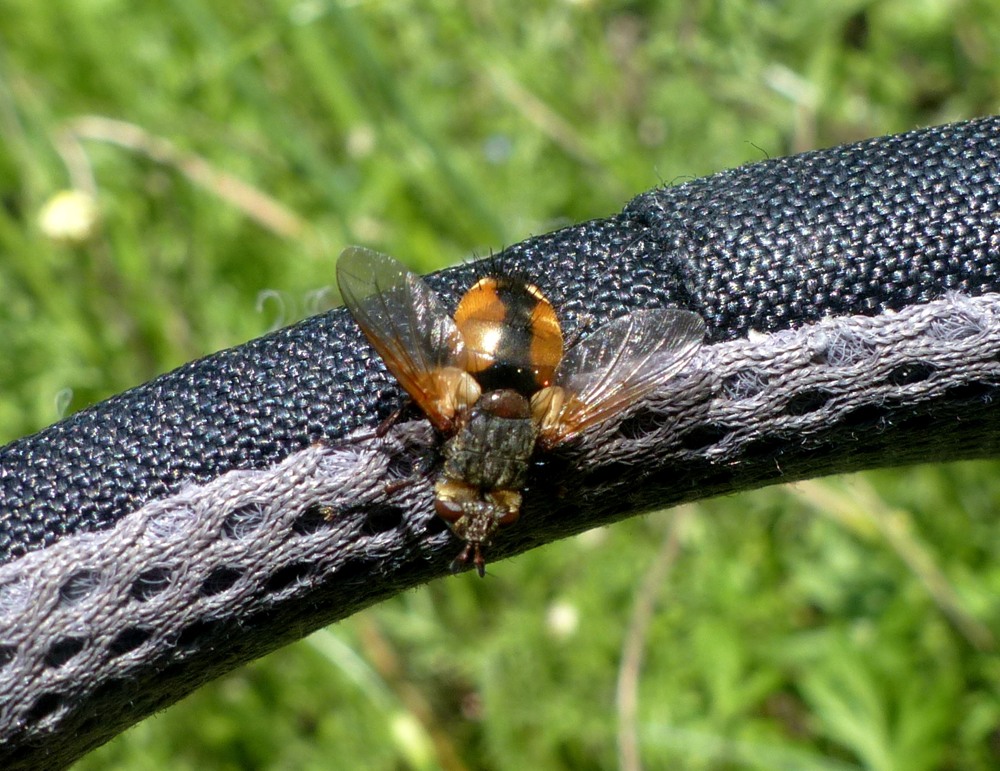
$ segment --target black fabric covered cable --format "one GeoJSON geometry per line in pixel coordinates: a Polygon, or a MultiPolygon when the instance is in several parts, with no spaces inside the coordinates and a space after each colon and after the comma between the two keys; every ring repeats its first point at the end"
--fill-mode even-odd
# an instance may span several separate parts
{"type": "MultiPolygon", "coordinates": [[[[976,293],[996,290],[999,120],[993,117],[750,165],[637,197],[621,215],[572,227],[516,245],[501,254],[502,264],[536,278],[571,326],[577,312],[604,319],[637,308],[679,304],[705,317],[710,341],[732,339],[754,331],[770,331],[836,314],[875,313],[936,297],[949,290],[976,293]]],[[[0,563],[50,544],[65,534],[106,528],[132,510],[191,481],[205,481],[233,468],[262,468],[315,441],[335,442],[356,427],[378,423],[399,400],[398,390],[379,364],[370,367],[370,352],[346,313],[339,309],[193,363],[83,411],[43,431],[11,443],[0,451],[0,563]]],[[[474,265],[448,271],[433,284],[454,294],[469,284],[474,265]]]]}
{"type": "MultiPolygon", "coordinates": [[[[674,305],[700,312],[707,324],[706,347],[687,375],[622,423],[603,429],[536,468],[522,520],[490,553],[497,558],[603,522],[659,506],[811,475],[922,460],[992,455],[997,446],[1000,323],[993,323],[1000,257],[1000,119],[990,117],[754,164],[636,197],[621,214],[527,240],[499,254],[500,265],[534,279],[551,299],[569,333],[580,323],[597,324],[637,308],[674,305]]],[[[183,553],[187,574],[205,570],[195,593],[211,607],[184,628],[158,627],[164,613],[114,634],[114,622],[84,637],[72,654],[87,657],[92,681],[32,686],[0,705],[0,759],[27,766],[43,757],[56,766],[220,673],[383,597],[447,571],[457,544],[430,512],[427,484],[418,484],[387,504],[383,483],[414,472],[436,444],[416,414],[386,437],[339,448],[350,431],[374,427],[400,403],[401,393],[344,311],[339,309],[187,365],[0,450],[0,569],[0,647],[0,679],[20,665],[40,679],[55,676],[32,663],[38,637],[66,607],[73,565],[117,544],[127,556],[145,538],[178,532],[156,518],[164,512],[198,512],[202,493],[213,501],[204,518],[235,501],[206,536],[197,517],[183,524],[207,545],[183,553]],[[258,529],[274,507],[263,491],[282,485],[290,540],[310,540],[307,548],[260,578],[239,533],[249,520],[258,529]],[[50,610],[24,635],[2,622],[13,601],[3,586],[33,586],[50,555],[61,571],[50,610]],[[338,529],[323,552],[323,516],[333,506],[338,529]]],[[[427,279],[446,299],[455,299],[480,269],[474,263],[442,272],[427,279]]],[[[122,594],[100,600],[105,610],[157,583],[149,570],[123,577],[122,594]]]]}

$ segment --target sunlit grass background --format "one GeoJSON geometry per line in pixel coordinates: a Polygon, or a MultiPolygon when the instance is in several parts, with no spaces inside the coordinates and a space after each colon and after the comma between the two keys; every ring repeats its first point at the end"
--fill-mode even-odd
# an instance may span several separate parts
{"type": "MultiPolygon", "coordinates": [[[[429,270],[567,224],[617,212],[635,193],[760,159],[1000,110],[1000,7],[991,1],[852,2],[544,2],[188,0],[135,4],[117,0],[3,0],[0,17],[0,441],[8,441],[198,356],[234,345],[337,303],[332,284],[334,257],[347,243],[364,243],[429,270]],[[48,203],[71,187],[92,202],[99,217],[80,224],[57,239],[48,203]]],[[[492,565],[490,578],[454,577],[396,598],[217,681],[84,759],[80,769],[405,768],[647,768],[984,769],[1000,765],[1000,466],[984,462],[894,470],[776,488],[637,519],[492,565]]]]}

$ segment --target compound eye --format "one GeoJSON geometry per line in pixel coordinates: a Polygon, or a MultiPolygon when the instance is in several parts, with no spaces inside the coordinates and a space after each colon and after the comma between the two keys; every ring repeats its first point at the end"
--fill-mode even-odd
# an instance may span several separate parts
{"type": "Polygon", "coordinates": [[[507,511],[499,518],[498,523],[501,526],[506,526],[514,523],[519,517],[520,512],[516,509],[507,511]]]}
{"type": "Polygon", "coordinates": [[[513,523],[518,519],[523,496],[518,491],[510,490],[498,490],[490,493],[488,497],[494,508],[493,515],[498,526],[505,526],[513,523]]]}
{"type": "Polygon", "coordinates": [[[457,502],[445,500],[439,498],[435,500],[435,509],[437,514],[443,519],[450,522],[454,522],[461,518],[463,514],[463,509],[461,504],[457,502]]]}

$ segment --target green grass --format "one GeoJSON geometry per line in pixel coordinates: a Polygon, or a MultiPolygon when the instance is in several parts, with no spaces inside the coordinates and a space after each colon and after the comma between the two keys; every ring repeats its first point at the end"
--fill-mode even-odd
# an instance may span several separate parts
{"type": "MultiPolygon", "coordinates": [[[[997,111],[1000,100],[1000,11],[993,2],[592,2],[186,1],[134,4],[113,0],[5,0],[0,22],[0,439],[6,442],[191,359],[241,342],[331,305],[334,255],[347,243],[364,243],[429,270],[566,224],[615,212],[639,191],[755,160],[997,111]],[[72,186],[97,196],[101,225],[82,243],[55,242],[38,226],[38,214],[56,193],[72,186]],[[221,173],[247,185],[227,199],[221,173]]],[[[80,769],[403,768],[609,768],[632,738],[647,768],[988,769],[1000,764],[1000,526],[997,463],[971,463],[887,471],[763,491],[629,521],[493,565],[490,578],[454,577],[396,598],[215,682],[84,759],[80,769]]]]}

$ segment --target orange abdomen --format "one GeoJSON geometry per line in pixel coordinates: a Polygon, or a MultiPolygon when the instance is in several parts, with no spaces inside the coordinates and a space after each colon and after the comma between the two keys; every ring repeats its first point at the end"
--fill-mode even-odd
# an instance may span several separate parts
{"type": "Polygon", "coordinates": [[[551,383],[563,353],[563,341],[559,322],[551,305],[538,288],[522,280],[511,277],[499,276],[481,279],[463,297],[453,316],[465,343],[465,359],[460,365],[477,379],[483,391],[510,388],[528,396],[551,383]]]}

